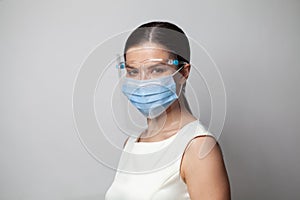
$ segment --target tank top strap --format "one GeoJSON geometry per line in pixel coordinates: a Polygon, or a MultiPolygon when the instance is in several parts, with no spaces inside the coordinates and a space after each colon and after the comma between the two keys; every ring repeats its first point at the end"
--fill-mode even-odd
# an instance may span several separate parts
{"type": "Polygon", "coordinates": [[[132,136],[129,136],[127,141],[124,147],[123,151],[126,151],[131,152],[131,151],[133,148],[133,146],[135,142],[136,138],[132,136]]]}

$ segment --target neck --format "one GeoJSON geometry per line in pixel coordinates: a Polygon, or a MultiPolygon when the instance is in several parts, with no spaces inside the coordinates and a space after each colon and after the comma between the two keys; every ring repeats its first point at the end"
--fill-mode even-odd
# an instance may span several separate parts
{"type": "Polygon", "coordinates": [[[183,101],[183,98],[179,98],[162,114],[159,116],[153,119],[147,119],[148,128],[146,132],[147,132],[146,135],[150,137],[155,136],[160,134],[165,135],[171,135],[178,131],[182,126],[191,121],[196,120],[196,119],[187,109],[183,101]]]}

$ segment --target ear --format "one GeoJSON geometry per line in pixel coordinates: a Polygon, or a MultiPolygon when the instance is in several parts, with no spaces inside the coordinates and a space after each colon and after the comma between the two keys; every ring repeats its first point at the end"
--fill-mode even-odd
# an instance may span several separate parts
{"type": "Polygon", "coordinates": [[[190,71],[190,67],[191,67],[189,63],[185,63],[187,64],[184,64],[182,69],[180,71],[181,75],[182,75],[180,79],[180,83],[182,84],[186,81],[189,76],[190,71]]]}

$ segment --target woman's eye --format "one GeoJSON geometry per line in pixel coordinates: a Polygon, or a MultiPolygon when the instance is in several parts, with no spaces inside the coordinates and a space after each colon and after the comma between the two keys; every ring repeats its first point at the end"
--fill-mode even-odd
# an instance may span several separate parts
{"type": "Polygon", "coordinates": [[[138,74],[138,70],[134,69],[128,69],[127,72],[128,75],[133,76],[134,76],[138,74]]]}
{"type": "Polygon", "coordinates": [[[156,67],[152,69],[151,73],[161,73],[165,72],[165,69],[162,67],[156,67]]]}

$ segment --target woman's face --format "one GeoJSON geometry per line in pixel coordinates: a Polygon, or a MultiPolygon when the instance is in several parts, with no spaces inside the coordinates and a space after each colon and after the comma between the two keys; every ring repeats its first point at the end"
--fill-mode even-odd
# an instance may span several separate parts
{"type": "Polygon", "coordinates": [[[126,76],[130,78],[142,80],[150,79],[155,78],[159,78],[173,73],[177,70],[176,66],[172,65],[162,64],[171,58],[170,54],[162,47],[156,44],[150,43],[143,43],[145,44],[134,47],[130,47],[126,53],[126,72],[127,72],[126,76]],[[161,61],[154,59],[162,59],[161,61]]]}
{"type": "Polygon", "coordinates": [[[167,50],[161,46],[151,43],[144,43],[144,44],[132,47],[127,50],[125,68],[126,73],[125,75],[127,79],[124,79],[125,83],[123,89],[124,94],[128,97],[135,107],[136,106],[146,117],[154,117],[174,102],[181,93],[182,87],[186,79],[184,70],[189,70],[189,64],[185,64],[179,74],[178,63],[174,60],[174,56],[167,50]],[[133,79],[138,80],[154,80],[150,81],[132,82],[133,79]],[[175,90],[173,79],[175,82],[176,91],[175,90]],[[133,85],[129,86],[128,81],[133,85]],[[169,75],[172,75],[171,81],[169,75]],[[167,76],[167,80],[163,78],[167,76]],[[174,95],[175,92],[178,95],[174,95]]]}

